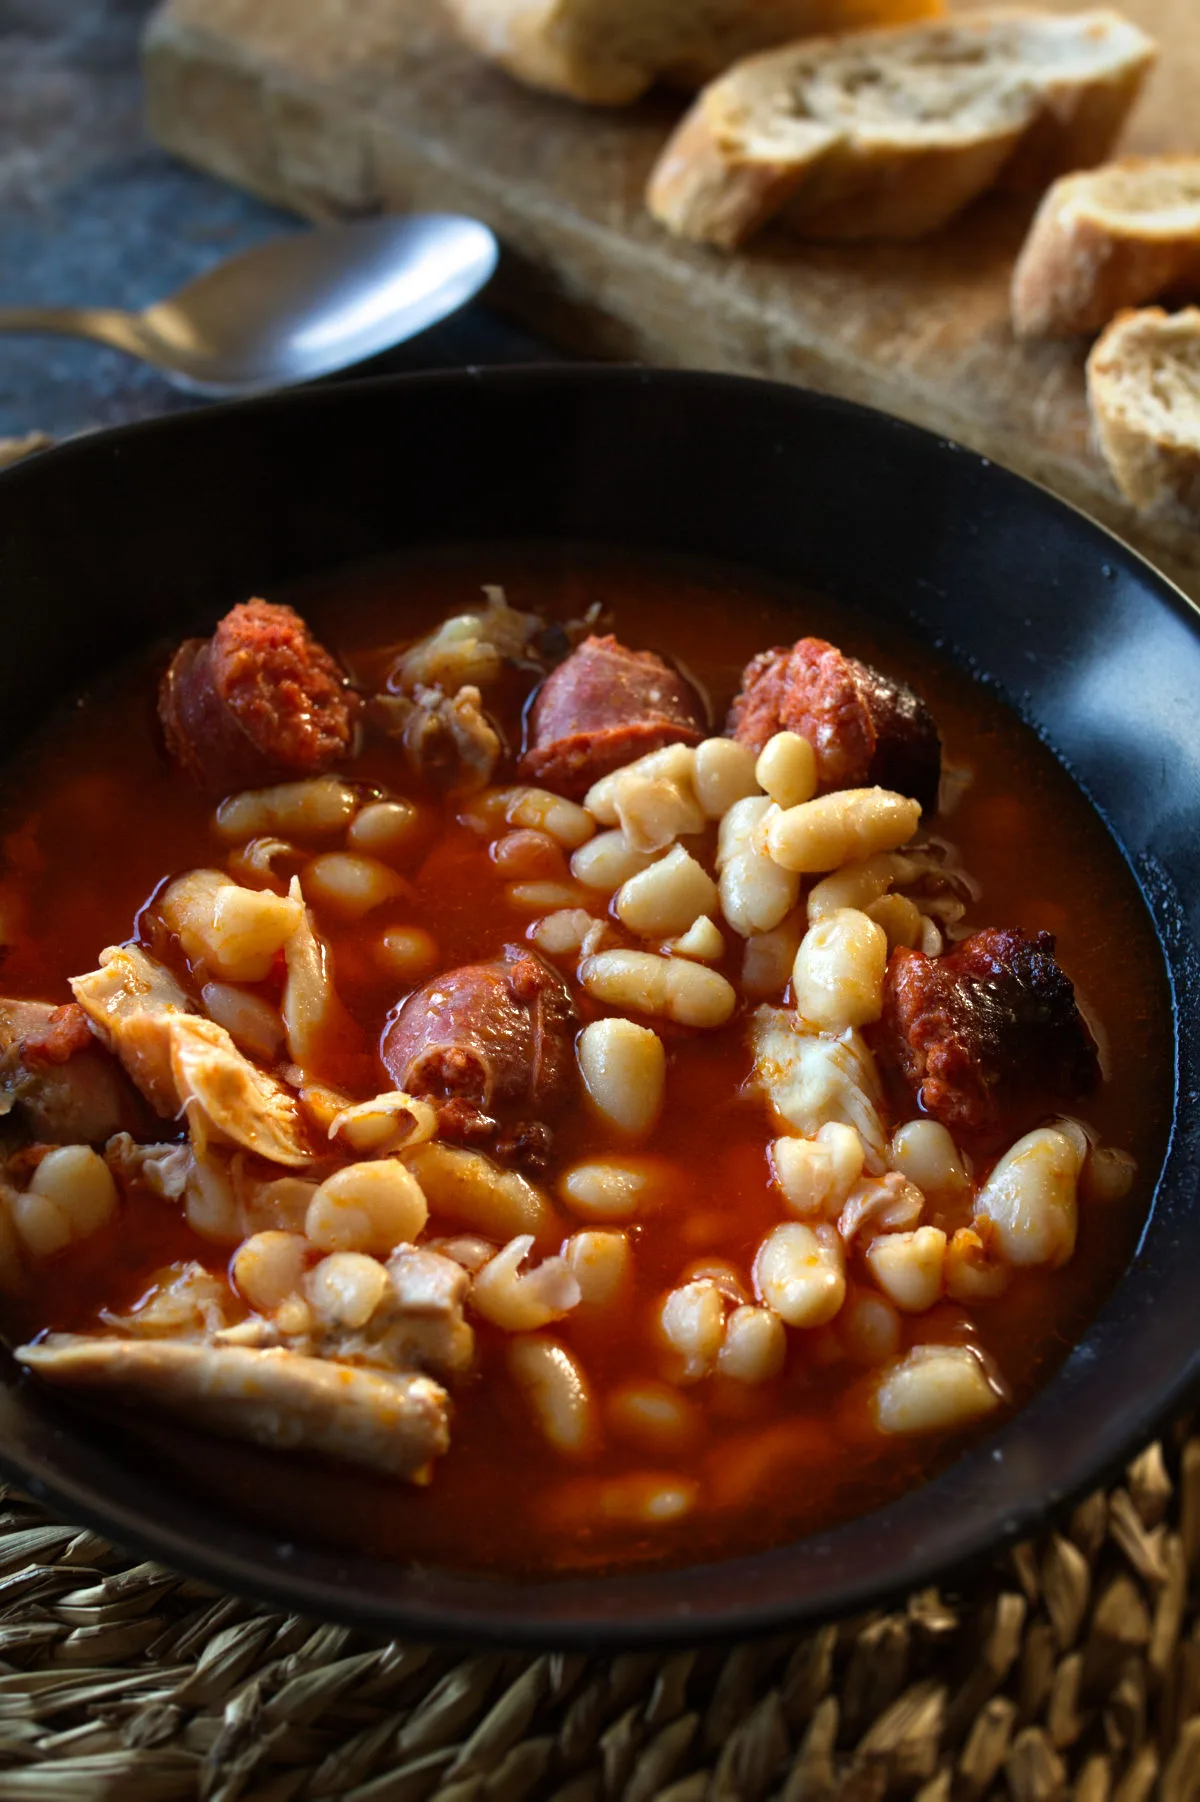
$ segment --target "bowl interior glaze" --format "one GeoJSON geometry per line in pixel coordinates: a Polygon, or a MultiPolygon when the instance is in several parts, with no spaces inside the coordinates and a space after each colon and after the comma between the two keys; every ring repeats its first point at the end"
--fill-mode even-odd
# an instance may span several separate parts
{"type": "Polygon", "coordinates": [[[764,1554],[702,1568],[520,1584],[471,1579],[279,1542],[120,1456],[101,1426],[0,1369],[0,1465],[64,1515],[92,1523],[122,1544],[289,1608],[408,1634],[530,1644],[642,1643],[734,1635],[858,1610],[897,1590],[919,1587],[1014,1535],[1113,1465],[1185,1395],[1198,1367],[1193,1273],[1200,1261],[1200,1042],[1194,1021],[1200,958],[1200,615],[1126,547],[1051,496],[954,446],[889,418],[802,391],[722,377],[631,370],[558,368],[400,378],[309,391],[198,412],[73,442],[0,477],[0,755],[7,753],[57,696],[138,644],[210,621],[234,599],[414,545],[504,539],[589,541],[723,559],[827,593],[865,613],[900,616],[994,684],[1047,739],[1105,817],[1131,863],[1156,924],[1175,1000],[1176,1108],[1169,1153],[1137,1256],[1100,1317],[1036,1400],[931,1482],[878,1512],[764,1554]]]}

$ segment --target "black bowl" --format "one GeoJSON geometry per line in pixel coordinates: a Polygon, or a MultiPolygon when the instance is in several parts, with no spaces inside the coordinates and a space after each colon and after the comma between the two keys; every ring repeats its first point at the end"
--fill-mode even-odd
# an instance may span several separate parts
{"type": "Polygon", "coordinates": [[[1126,548],[1062,503],[957,447],[881,415],[792,389],[709,376],[602,369],[554,369],[404,378],[310,391],[172,418],[72,443],[0,478],[0,750],[14,744],[57,695],[130,647],[219,612],[233,599],[413,544],[511,538],[597,541],[732,560],[914,624],[994,680],[1069,765],[1126,850],[1157,926],[1176,1001],[1176,1106],[1170,1151],[1138,1254],[1099,1319],[1034,1402],[927,1485],[880,1511],[765,1554],[697,1569],[522,1584],[471,1579],[279,1542],[121,1456],[102,1429],[8,1369],[0,1389],[0,1463],[37,1495],[131,1547],[293,1609],[422,1636],[453,1635],[515,1643],[627,1642],[741,1634],[863,1608],[893,1591],[922,1586],[1021,1531],[1115,1463],[1183,1397],[1197,1367],[1196,1274],[1200,1264],[1200,1050],[1195,1017],[1200,939],[1200,621],[1189,603],[1126,548]]]}

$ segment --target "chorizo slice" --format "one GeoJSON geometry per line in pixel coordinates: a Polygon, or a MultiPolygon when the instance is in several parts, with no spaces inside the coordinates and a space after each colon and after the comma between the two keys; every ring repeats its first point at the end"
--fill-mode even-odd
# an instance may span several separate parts
{"type": "Polygon", "coordinates": [[[16,1117],[38,1141],[50,1144],[101,1143],[120,1131],[140,1131],[149,1125],[149,1115],[118,1063],[93,1032],[83,1009],[73,1002],[62,1006],[33,1001],[11,1001],[0,997],[0,1119],[12,1108],[16,1117]]]}
{"type": "Polygon", "coordinates": [[[291,608],[256,599],[233,608],[220,622],[212,638],[185,640],[165,673],[159,690],[159,715],[169,753],[204,789],[220,793],[286,778],[318,775],[346,756],[351,747],[359,705],[338,665],[291,608]]]}
{"type": "Polygon", "coordinates": [[[820,791],[877,786],[918,799],[926,815],[936,811],[942,750],[936,725],[925,703],[910,689],[820,639],[807,636],[791,647],[779,647],[762,653],[747,666],[727,724],[727,734],[759,753],[774,734],[787,729],[806,738],[815,751],[820,791]]]}
{"type": "Polygon", "coordinates": [[[579,1017],[565,983],[559,974],[523,947],[508,946],[497,961],[463,966],[435,978],[409,996],[385,1026],[380,1055],[391,1079],[406,1093],[473,1105],[490,1121],[497,1116],[542,1118],[565,1105],[574,1079],[573,1043],[579,1017]]]}
{"type": "Polygon", "coordinates": [[[704,735],[705,723],[700,700],[684,678],[655,653],[631,651],[611,635],[587,637],[546,680],[536,695],[529,715],[527,744],[520,766],[521,777],[572,798],[582,798],[595,781],[641,756],[672,743],[697,744],[704,735]]]}
{"type": "Polygon", "coordinates": [[[1054,956],[1055,940],[1050,933],[993,928],[975,933],[945,955],[933,959],[901,947],[891,954],[886,974],[878,1049],[908,1084],[926,1113],[953,1131],[986,1134],[1012,1130],[1024,1112],[1046,1114],[1092,1090],[1100,1077],[1097,1050],[1078,1008],[1073,985],[1054,956]]]}

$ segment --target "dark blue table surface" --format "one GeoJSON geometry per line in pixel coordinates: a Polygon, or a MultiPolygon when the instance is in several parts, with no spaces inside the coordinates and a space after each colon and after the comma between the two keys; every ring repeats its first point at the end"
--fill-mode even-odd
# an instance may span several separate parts
{"type": "MultiPolygon", "coordinates": [[[[147,305],[223,258],[297,223],[293,218],[172,160],[149,140],[143,126],[137,45],[152,0],[0,0],[0,305],[42,304],[147,305]]],[[[195,404],[153,372],[111,351],[66,339],[0,336],[0,438],[39,429],[58,437],[195,404]]],[[[534,339],[476,307],[371,364],[371,371],[533,360],[551,354],[534,339]]]]}

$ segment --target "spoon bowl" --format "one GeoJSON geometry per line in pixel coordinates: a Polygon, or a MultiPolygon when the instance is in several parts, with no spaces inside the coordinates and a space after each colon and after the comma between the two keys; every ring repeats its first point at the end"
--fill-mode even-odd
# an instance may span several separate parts
{"type": "Polygon", "coordinates": [[[140,313],[100,308],[0,308],[0,331],[65,333],[97,340],[153,365],[177,385],[207,395],[244,396],[301,383],[350,367],[413,337],[461,308],[488,283],[499,259],[496,238],[483,223],[455,214],[383,217],[328,226],[271,240],[224,262],[140,313]]]}

